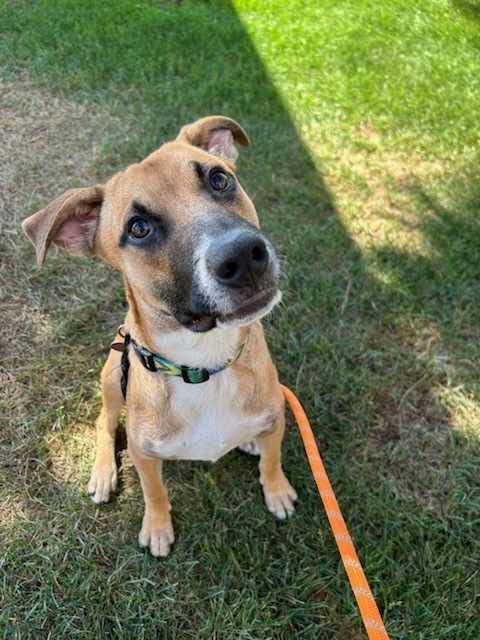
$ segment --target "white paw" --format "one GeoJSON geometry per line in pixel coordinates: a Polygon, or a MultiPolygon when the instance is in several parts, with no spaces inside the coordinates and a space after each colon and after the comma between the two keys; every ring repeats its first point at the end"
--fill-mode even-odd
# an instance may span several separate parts
{"type": "Polygon", "coordinates": [[[169,554],[171,547],[175,539],[171,518],[166,522],[155,524],[154,519],[149,519],[145,516],[143,520],[142,527],[139,536],[139,544],[143,547],[148,547],[152,555],[156,557],[165,557],[169,554]]]}
{"type": "Polygon", "coordinates": [[[238,446],[237,448],[241,451],[250,455],[256,456],[260,455],[260,451],[257,442],[254,440],[251,441],[238,446]]]}
{"type": "Polygon", "coordinates": [[[268,491],[264,488],[265,503],[268,509],[273,515],[279,519],[285,519],[293,515],[295,508],[295,503],[298,497],[296,492],[287,480],[285,479],[282,487],[277,489],[268,491]]]}
{"type": "Polygon", "coordinates": [[[111,493],[115,491],[117,486],[117,467],[115,461],[110,464],[101,466],[95,464],[91,476],[88,486],[88,492],[91,496],[93,501],[98,504],[108,502],[111,493]]]}

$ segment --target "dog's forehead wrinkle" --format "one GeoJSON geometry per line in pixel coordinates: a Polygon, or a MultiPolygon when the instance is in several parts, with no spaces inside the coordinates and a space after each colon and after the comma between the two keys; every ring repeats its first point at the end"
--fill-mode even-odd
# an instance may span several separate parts
{"type": "Polygon", "coordinates": [[[160,153],[161,149],[137,164],[130,165],[121,178],[122,190],[133,198],[138,197],[148,198],[155,203],[159,200],[171,199],[194,185],[195,178],[189,165],[190,163],[183,158],[165,160],[160,153]]]}

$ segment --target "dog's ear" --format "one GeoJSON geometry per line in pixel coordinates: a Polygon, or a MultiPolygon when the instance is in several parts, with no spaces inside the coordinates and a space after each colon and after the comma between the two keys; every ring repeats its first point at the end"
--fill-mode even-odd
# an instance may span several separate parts
{"type": "Polygon", "coordinates": [[[250,141],[247,135],[240,125],[232,119],[221,116],[210,116],[184,126],[180,131],[176,141],[184,142],[202,148],[210,153],[225,158],[234,164],[238,156],[238,152],[234,143],[238,143],[244,146],[250,146],[250,141]]]}
{"type": "Polygon", "coordinates": [[[93,186],[86,188],[70,189],[46,207],[23,221],[22,228],[34,245],[36,250],[38,265],[43,266],[47,252],[52,241],[73,255],[78,256],[88,255],[92,253],[95,233],[97,228],[104,193],[103,186],[93,186]]]}

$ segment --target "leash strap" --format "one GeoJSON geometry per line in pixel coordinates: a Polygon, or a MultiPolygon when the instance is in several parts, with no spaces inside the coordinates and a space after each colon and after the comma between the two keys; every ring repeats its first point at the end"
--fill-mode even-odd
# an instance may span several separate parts
{"type": "Polygon", "coordinates": [[[280,384],[283,393],[292,410],[298,425],[311,469],[313,474],[337,544],[346,571],[354,594],[357,601],[368,636],[370,640],[390,640],[375,600],[356,552],[338,503],[321,458],[309,421],[301,404],[291,390],[280,384]]]}
{"type": "Polygon", "coordinates": [[[128,381],[128,376],[130,364],[129,359],[128,350],[131,339],[130,334],[126,333],[124,336],[123,351],[122,350],[121,365],[122,376],[121,379],[121,388],[124,398],[126,398],[126,394],[128,381]]]}
{"type": "MultiPolygon", "coordinates": [[[[303,408],[296,396],[285,385],[279,385],[296,419],[299,428],[310,466],[337,544],[342,560],[363,619],[369,640],[389,640],[383,621],[357,554],[321,458],[310,424],[303,408]]],[[[122,372],[121,385],[122,392],[125,399],[128,380],[128,374],[130,365],[128,356],[129,346],[132,341],[129,333],[123,335],[120,329],[120,335],[125,338],[123,345],[116,343],[111,347],[122,350],[121,367],[122,372]]],[[[240,354],[247,345],[242,344],[240,354]]]]}

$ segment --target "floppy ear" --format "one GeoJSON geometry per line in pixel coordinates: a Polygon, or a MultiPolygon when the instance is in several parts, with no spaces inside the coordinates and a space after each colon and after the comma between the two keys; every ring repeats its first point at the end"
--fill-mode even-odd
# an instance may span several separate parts
{"type": "Polygon", "coordinates": [[[103,186],[94,186],[86,188],[71,189],[55,200],[49,205],[23,221],[22,228],[36,248],[38,266],[43,266],[48,249],[52,241],[73,255],[78,256],[88,255],[92,253],[94,239],[104,195],[103,186]]]}
{"type": "Polygon", "coordinates": [[[240,125],[232,119],[221,116],[210,116],[184,126],[181,130],[176,140],[180,142],[184,142],[202,148],[210,153],[224,158],[234,163],[238,156],[238,152],[235,146],[235,142],[245,146],[250,146],[250,141],[247,135],[240,125]]]}

